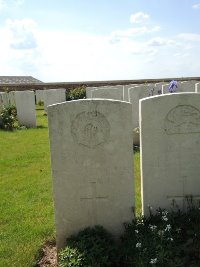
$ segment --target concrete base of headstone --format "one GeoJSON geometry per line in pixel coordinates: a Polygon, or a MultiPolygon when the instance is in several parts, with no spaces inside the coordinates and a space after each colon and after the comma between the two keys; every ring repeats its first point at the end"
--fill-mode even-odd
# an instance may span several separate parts
{"type": "Polygon", "coordinates": [[[58,249],[62,248],[65,244],[66,238],[88,226],[101,225],[110,231],[117,239],[124,230],[123,223],[132,221],[134,215],[132,211],[134,204],[134,198],[133,189],[134,185],[133,172],[132,128],[131,108],[131,104],[125,102],[106,100],[77,100],[54,105],[48,107],[49,133],[50,139],[54,200],[56,228],[56,240],[58,249]]]}

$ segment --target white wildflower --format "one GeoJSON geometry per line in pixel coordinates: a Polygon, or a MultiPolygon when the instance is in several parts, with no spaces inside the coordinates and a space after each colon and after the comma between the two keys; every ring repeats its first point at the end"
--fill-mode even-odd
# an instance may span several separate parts
{"type": "Polygon", "coordinates": [[[153,231],[157,229],[157,226],[155,225],[151,225],[150,223],[149,228],[153,231]]]}
{"type": "Polygon", "coordinates": [[[136,248],[141,248],[141,243],[137,243],[136,246],[136,248]]]}
{"type": "Polygon", "coordinates": [[[166,216],[168,213],[168,211],[162,211],[162,215],[166,216]]]}
{"type": "Polygon", "coordinates": [[[157,263],[157,258],[152,259],[150,260],[150,264],[154,264],[157,263]]]}
{"type": "Polygon", "coordinates": [[[172,225],[168,224],[165,229],[165,231],[170,231],[171,227],[171,226],[172,225]]]}
{"type": "Polygon", "coordinates": [[[163,217],[162,215],[162,220],[164,221],[168,221],[168,219],[165,214],[163,217]]]}

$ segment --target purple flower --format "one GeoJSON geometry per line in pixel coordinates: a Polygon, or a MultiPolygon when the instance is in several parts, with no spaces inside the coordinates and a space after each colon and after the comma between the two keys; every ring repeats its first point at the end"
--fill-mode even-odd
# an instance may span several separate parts
{"type": "Polygon", "coordinates": [[[169,92],[172,92],[170,93],[174,92],[174,87],[178,88],[176,87],[179,87],[177,85],[177,81],[173,80],[172,80],[169,85],[168,88],[169,92]]]}

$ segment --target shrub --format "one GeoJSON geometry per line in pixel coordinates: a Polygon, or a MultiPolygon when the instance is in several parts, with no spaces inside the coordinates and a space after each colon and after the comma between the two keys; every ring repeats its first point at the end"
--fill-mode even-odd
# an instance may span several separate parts
{"type": "Polygon", "coordinates": [[[96,226],[92,228],[89,227],[80,232],[75,236],[70,237],[67,241],[67,245],[59,254],[59,262],[61,267],[66,267],[70,266],[79,267],[106,267],[117,266],[117,259],[116,246],[113,239],[111,234],[106,231],[102,226],[96,226]]]}
{"type": "Polygon", "coordinates": [[[10,105],[8,106],[3,106],[3,107],[0,112],[0,129],[9,130],[13,130],[15,122],[17,121],[17,111],[15,106],[10,105]]]}
{"type": "Polygon", "coordinates": [[[75,88],[68,91],[67,90],[66,96],[66,100],[69,101],[73,100],[82,99],[86,98],[86,93],[85,86],[82,86],[75,88]]]}

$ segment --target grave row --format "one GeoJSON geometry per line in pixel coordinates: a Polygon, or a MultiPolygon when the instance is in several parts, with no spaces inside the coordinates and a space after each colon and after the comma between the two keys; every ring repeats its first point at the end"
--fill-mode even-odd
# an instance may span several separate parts
{"type": "MultiPolygon", "coordinates": [[[[85,99],[57,104],[48,107],[49,132],[52,170],[57,244],[58,250],[64,245],[66,238],[88,226],[100,224],[108,230],[117,238],[123,232],[123,223],[132,221],[134,215],[132,211],[135,196],[133,170],[132,131],[132,107],[131,103],[117,100],[93,99],[85,99]]],[[[142,209],[143,215],[148,215],[150,207],[154,211],[160,207],[168,210],[174,205],[183,210],[187,204],[187,198],[192,196],[194,200],[200,200],[200,181],[199,177],[200,169],[200,93],[175,93],[140,99],[139,107],[139,116],[141,151],[141,177],[142,209]]]]}
{"type": "Polygon", "coordinates": [[[47,111],[47,106],[50,105],[66,101],[66,90],[64,89],[50,89],[48,90],[37,90],[36,93],[33,91],[12,91],[8,93],[4,92],[0,92],[0,108],[4,106],[12,105],[16,106],[17,111],[17,115],[18,121],[20,126],[25,126],[31,128],[35,128],[36,126],[36,118],[35,101],[36,99],[36,103],[43,102],[44,104],[44,110],[47,111]]]}
{"type": "MultiPolygon", "coordinates": [[[[126,101],[132,103],[132,126],[134,130],[133,133],[133,142],[135,146],[140,144],[138,131],[139,123],[139,101],[140,99],[152,96],[169,93],[168,86],[170,84],[161,82],[154,84],[143,84],[141,85],[131,84],[123,86],[121,85],[115,86],[93,87],[86,87],[86,96],[89,100],[91,98],[93,99],[98,98],[109,99],[113,99],[122,101],[126,101]]],[[[180,92],[200,92],[200,83],[197,81],[184,81],[176,83],[179,87],[175,88],[175,92],[179,93],[180,92]]]]}

